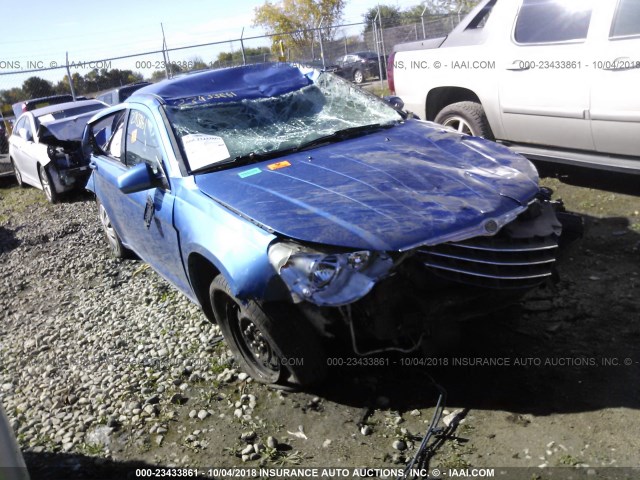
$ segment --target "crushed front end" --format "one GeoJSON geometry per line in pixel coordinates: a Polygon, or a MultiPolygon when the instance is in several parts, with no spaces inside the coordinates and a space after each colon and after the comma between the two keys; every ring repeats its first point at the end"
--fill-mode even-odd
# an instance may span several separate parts
{"type": "Polygon", "coordinates": [[[56,191],[61,192],[76,189],[83,188],[86,184],[91,171],[82,153],[79,141],[62,141],[50,138],[47,147],[47,155],[51,161],[48,165],[48,168],[56,187],[56,191]]]}
{"type": "Polygon", "coordinates": [[[514,219],[495,231],[490,231],[494,227],[489,221],[485,225],[487,234],[460,240],[419,246],[400,252],[359,252],[322,254],[294,252],[284,255],[277,247],[270,251],[272,262],[289,288],[292,298],[320,333],[331,338],[347,331],[355,353],[363,355],[388,351],[410,352],[423,347],[436,332],[452,322],[474,318],[506,307],[517,301],[528,291],[548,281],[554,274],[563,227],[555,211],[563,211],[562,204],[550,201],[550,192],[544,189],[514,219]],[[300,257],[307,259],[304,267],[300,265],[300,257]]]}

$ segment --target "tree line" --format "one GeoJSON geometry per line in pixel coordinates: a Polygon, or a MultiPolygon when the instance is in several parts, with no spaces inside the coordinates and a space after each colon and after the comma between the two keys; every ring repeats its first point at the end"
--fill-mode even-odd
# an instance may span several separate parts
{"type": "MultiPolygon", "coordinates": [[[[254,26],[262,27],[271,38],[272,47],[245,48],[245,58],[250,62],[268,60],[271,55],[276,58],[281,58],[284,51],[292,52],[295,58],[304,59],[304,54],[316,40],[319,32],[325,40],[330,41],[334,39],[336,32],[333,26],[341,23],[346,0],[284,0],[273,2],[267,0],[262,6],[256,7],[254,14],[254,26]]],[[[374,19],[379,14],[383,28],[420,22],[421,15],[444,15],[456,13],[466,13],[477,4],[479,0],[426,0],[421,3],[403,10],[392,4],[384,4],[371,8],[363,14],[364,34],[372,29],[374,19]]],[[[76,72],[71,75],[71,82],[77,95],[87,95],[141,81],[144,79],[141,73],[130,70],[110,69],[93,69],[83,76],[76,72]]],[[[63,79],[56,83],[34,76],[24,81],[22,86],[0,91],[0,104],[9,105],[27,99],[59,94],[67,94],[71,93],[69,76],[65,75],[63,79]]],[[[241,50],[219,53],[215,61],[208,64],[198,57],[191,58],[188,69],[181,67],[179,62],[170,66],[170,76],[188,71],[237,65],[243,61],[241,50]]],[[[157,70],[152,72],[149,79],[154,82],[166,78],[166,70],[157,70]]]]}
{"type": "MultiPolygon", "coordinates": [[[[142,75],[131,70],[109,69],[94,69],[84,75],[77,73],[72,73],[71,77],[76,95],[85,95],[144,80],[142,75]]],[[[26,99],[42,97],[60,94],[70,94],[71,90],[68,74],[63,79],[56,83],[50,81],[37,76],[30,77],[24,81],[21,87],[16,87],[6,90],[0,90],[0,104],[10,105],[26,99]]]]}

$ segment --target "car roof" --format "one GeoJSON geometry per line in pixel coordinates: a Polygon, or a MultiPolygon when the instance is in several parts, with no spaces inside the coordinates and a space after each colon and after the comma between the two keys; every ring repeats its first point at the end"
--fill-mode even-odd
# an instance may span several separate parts
{"type": "Polygon", "coordinates": [[[166,103],[172,105],[220,103],[245,99],[266,98],[297,90],[312,83],[310,79],[295,65],[284,63],[264,63],[259,64],[205,71],[159,82],[136,91],[128,100],[133,101],[144,101],[145,96],[152,95],[161,99],[166,103]]]}
{"type": "Polygon", "coordinates": [[[89,100],[84,100],[80,101],[70,102],[61,103],[37,109],[32,110],[26,113],[31,113],[34,117],[38,117],[44,115],[64,110],[68,108],[75,107],[79,107],[93,105],[98,105],[103,107],[107,106],[102,102],[97,100],[91,99],[89,100]]]}
{"type": "Polygon", "coordinates": [[[153,84],[151,82],[143,81],[139,81],[141,82],[137,82],[128,84],[115,88],[114,91],[119,91],[126,90],[134,88],[141,88],[145,86],[153,84]]]}

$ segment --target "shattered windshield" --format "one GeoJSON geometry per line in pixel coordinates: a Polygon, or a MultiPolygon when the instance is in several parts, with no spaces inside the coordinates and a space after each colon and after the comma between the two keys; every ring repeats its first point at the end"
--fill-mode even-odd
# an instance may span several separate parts
{"type": "Polygon", "coordinates": [[[273,97],[256,99],[246,99],[235,102],[213,103],[194,105],[166,106],[170,121],[182,143],[192,171],[216,165],[221,165],[252,154],[257,156],[301,147],[323,137],[327,137],[347,129],[351,130],[369,126],[390,126],[403,119],[396,111],[379,100],[347,82],[330,74],[320,73],[314,83],[298,90],[273,97]]]}

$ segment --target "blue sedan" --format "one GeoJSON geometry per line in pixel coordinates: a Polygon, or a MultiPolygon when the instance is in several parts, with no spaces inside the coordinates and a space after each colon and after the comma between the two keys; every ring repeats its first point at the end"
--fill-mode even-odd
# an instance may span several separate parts
{"type": "Polygon", "coordinates": [[[308,384],[320,381],[326,373],[325,347],[330,339],[346,339],[357,356],[389,351],[411,352],[427,344],[440,327],[505,306],[552,275],[562,228],[547,191],[539,189],[537,172],[529,161],[496,144],[411,118],[333,74],[288,64],[264,64],[197,73],[151,85],[135,92],[125,103],[103,110],[89,121],[82,144],[93,171],[87,187],[96,194],[99,216],[112,252],[121,258],[133,252],[197,304],[211,321],[217,322],[241,366],[258,381],[270,384],[308,384]]]}

